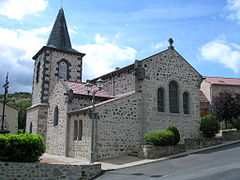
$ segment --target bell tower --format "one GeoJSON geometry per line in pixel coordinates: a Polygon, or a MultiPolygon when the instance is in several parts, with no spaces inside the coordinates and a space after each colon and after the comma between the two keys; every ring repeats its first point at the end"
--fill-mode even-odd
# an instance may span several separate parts
{"type": "Polygon", "coordinates": [[[34,73],[33,85],[32,104],[44,103],[48,103],[48,97],[56,81],[60,78],[65,80],[82,81],[82,58],[85,54],[81,53],[77,51],[72,48],[65,17],[62,7],[59,11],[53,27],[46,45],[41,48],[33,58],[35,60],[34,73]]]}
{"type": "Polygon", "coordinates": [[[27,116],[26,130],[30,129],[30,125],[32,125],[32,133],[41,133],[46,131],[45,127],[45,123],[47,120],[47,111],[49,96],[54,87],[55,84],[59,79],[77,81],[82,81],[82,58],[86,55],[72,48],[67,26],[67,24],[64,13],[62,7],[59,11],[54,24],[47,42],[46,46],[44,46],[33,56],[33,60],[35,60],[34,69],[33,81],[32,94],[32,106],[29,108],[27,116]],[[43,122],[41,125],[41,121],[43,122]],[[43,127],[41,131],[41,127],[43,127]]]}

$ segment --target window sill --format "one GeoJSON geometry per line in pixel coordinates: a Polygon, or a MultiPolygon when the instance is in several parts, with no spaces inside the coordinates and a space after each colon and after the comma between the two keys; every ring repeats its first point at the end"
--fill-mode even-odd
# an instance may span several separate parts
{"type": "Polygon", "coordinates": [[[182,116],[189,117],[193,115],[191,114],[186,114],[180,113],[176,113],[162,112],[156,112],[161,115],[174,116],[182,116]]]}

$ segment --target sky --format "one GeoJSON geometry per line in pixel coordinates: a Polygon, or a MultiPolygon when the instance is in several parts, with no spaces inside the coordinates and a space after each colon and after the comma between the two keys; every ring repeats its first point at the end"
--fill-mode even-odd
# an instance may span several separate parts
{"type": "Polygon", "coordinates": [[[119,1],[105,0],[26,0],[0,0],[0,93],[4,92],[2,86],[5,80],[6,73],[9,72],[10,92],[31,92],[32,88],[33,70],[34,62],[32,58],[42,46],[46,45],[50,32],[58,12],[62,6],[64,10],[73,48],[87,55],[83,59],[83,80],[94,78],[107,73],[118,67],[122,67],[132,63],[136,60],[140,60],[167,49],[168,45],[168,39],[173,37],[175,49],[203,76],[224,77],[240,78],[240,0],[137,0],[123,0],[119,1]]]}

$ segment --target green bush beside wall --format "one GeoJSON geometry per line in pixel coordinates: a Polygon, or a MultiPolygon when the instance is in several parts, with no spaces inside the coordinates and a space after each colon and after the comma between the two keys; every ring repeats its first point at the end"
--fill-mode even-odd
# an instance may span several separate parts
{"type": "Polygon", "coordinates": [[[144,139],[146,145],[164,146],[170,146],[175,144],[175,136],[173,132],[169,130],[158,130],[154,131],[149,131],[149,132],[145,134],[144,139]]]}
{"type": "Polygon", "coordinates": [[[5,135],[0,135],[0,160],[3,161],[24,162],[34,162],[38,161],[39,157],[45,152],[46,147],[41,136],[42,135],[34,134],[17,134],[19,135],[12,134],[9,134],[5,135]]]}

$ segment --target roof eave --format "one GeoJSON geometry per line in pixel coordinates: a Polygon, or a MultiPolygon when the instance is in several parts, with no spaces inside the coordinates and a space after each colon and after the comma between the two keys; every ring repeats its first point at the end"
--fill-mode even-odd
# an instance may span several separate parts
{"type": "Polygon", "coordinates": [[[31,58],[34,60],[36,60],[38,57],[43,51],[48,49],[51,50],[62,52],[70,54],[78,55],[82,57],[83,57],[87,54],[81,53],[75,50],[77,52],[66,50],[59,49],[52,47],[44,46],[31,58]]]}

